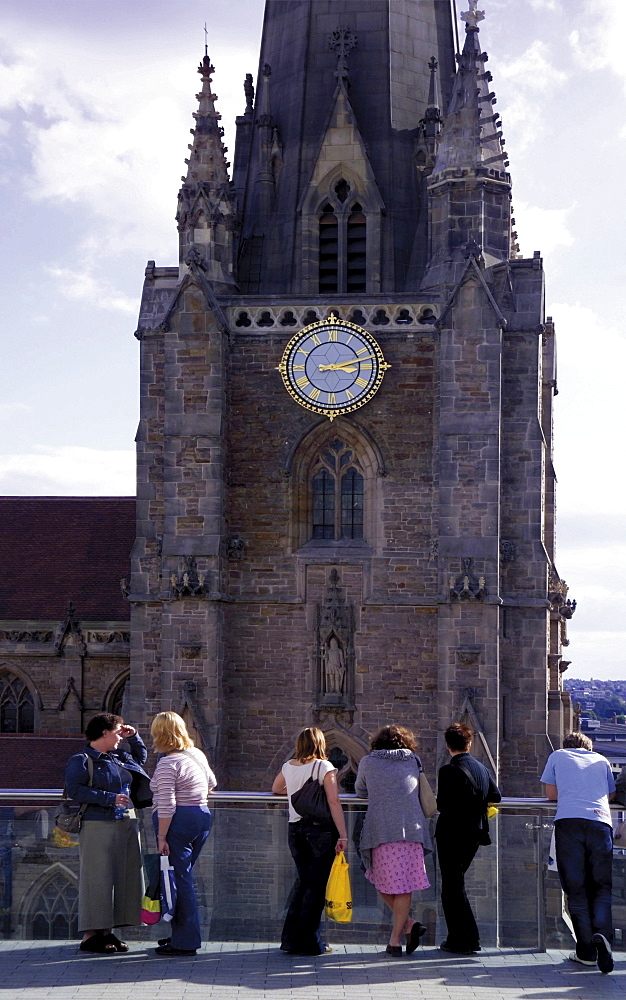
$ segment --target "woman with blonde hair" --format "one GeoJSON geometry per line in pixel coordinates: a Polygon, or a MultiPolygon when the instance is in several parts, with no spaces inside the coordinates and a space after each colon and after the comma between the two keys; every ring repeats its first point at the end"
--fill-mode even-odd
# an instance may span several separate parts
{"type": "Polygon", "coordinates": [[[307,955],[319,955],[332,950],[321,941],[319,927],[324,906],[326,886],[335,855],[347,848],[347,834],[344,814],[339,798],[335,768],[326,756],[325,736],[319,728],[307,727],[301,731],[296,740],[295,757],[285,763],[273,782],[272,793],[279,795],[287,794],[289,813],[289,848],[297,868],[298,878],[284,923],[280,949],[290,954],[307,955]],[[322,821],[301,817],[294,808],[290,797],[311,778],[317,779],[324,789],[332,820],[322,821]]]}
{"type": "Polygon", "coordinates": [[[208,794],[216,787],[216,780],[203,752],[196,748],[188,733],[184,720],[176,712],[160,712],[153,721],[151,731],[154,749],[163,755],[159,760],[150,784],[153,792],[153,818],[160,855],[168,855],[175,874],[177,890],[177,901],[172,923],[172,938],[160,940],[155,952],[161,956],[194,955],[201,944],[201,938],[197,904],[193,883],[192,869],[210,832],[212,819],[207,803],[208,794]]]}

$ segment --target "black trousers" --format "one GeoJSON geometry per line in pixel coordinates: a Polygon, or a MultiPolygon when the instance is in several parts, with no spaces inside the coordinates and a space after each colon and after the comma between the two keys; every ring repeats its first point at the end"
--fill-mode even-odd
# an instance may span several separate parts
{"type": "Polygon", "coordinates": [[[466,893],[465,884],[465,876],[477,852],[479,845],[476,839],[466,843],[446,838],[437,839],[437,850],[441,879],[441,901],[447,928],[446,944],[452,949],[458,951],[467,951],[479,948],[479,932],[473,912],[466,893]]]}
{"type": "Polygon", "coordinates": [[[294,954],[314,955],[323,953],[325,948],[318,931],[324,906],[326,886],[335,855],[337,832],[334,824],[319,824],[303,819],[289,824],[288,843],[299,875],[292,893],[282,932],[281,949],[294,954]]]}

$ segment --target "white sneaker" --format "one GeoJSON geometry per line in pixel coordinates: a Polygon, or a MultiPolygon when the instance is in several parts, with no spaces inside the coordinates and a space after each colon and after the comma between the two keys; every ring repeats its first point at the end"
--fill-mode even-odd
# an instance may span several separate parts
{"type": "Polygon", "coordinates": [[[593,967],[597,965],[597,961],[585,960],[579,957],[576,953],[577,952],[573,952],[568,955],[569,960],[575,962],[584,966],[593,967]]]}
{"type": "Polygon", "coordinates": [[[597,963],[600,970],[603,974],[607,974],[614,970],[614,962],[611,947],[606,937],[602,933],[597,933],[592,936],[592,941],[597,949],[597,963]]]}

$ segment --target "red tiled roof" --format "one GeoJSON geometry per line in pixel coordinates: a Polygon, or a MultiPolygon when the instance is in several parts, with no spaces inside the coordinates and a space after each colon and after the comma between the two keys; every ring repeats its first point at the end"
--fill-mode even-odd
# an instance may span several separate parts
{"type": "Polygon", "coordinates": [[[41,789],[63,789],[65,767],[70,756],[80,751],[85,744],[85,737],[79,734],[72,736],[41,736],[37,734],[0,734],[0,788],[41,789]]]}
{"type": "Polygon", "coordinates": [[[0,497],[0,620],[35,620],[58,621],[64,619],[68,603],[72,601],[78,621],[127,621],[130,617],[130,606],[122,596],[119,580],[130,575],[130,552],[135,538],[135,498],[128,497],[0,497]]]}

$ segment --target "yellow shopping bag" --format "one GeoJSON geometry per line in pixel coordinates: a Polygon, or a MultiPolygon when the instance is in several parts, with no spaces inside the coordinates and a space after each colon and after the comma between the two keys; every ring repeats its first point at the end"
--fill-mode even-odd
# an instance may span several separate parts
{"type": "Polygon", "coordinates": [[[349,866],[345,858],[344,852],[340,852],[336,856],[332,866],[326,889],[325,908],[325,913],[327,917],[335,921],[345,923],[350,922],[352,918],[352,898],[349,874],[349,866]]]}

